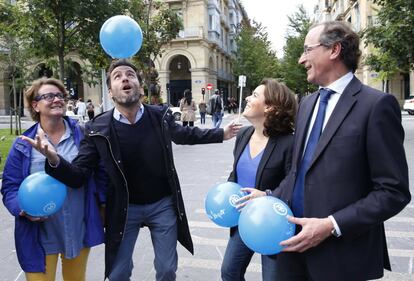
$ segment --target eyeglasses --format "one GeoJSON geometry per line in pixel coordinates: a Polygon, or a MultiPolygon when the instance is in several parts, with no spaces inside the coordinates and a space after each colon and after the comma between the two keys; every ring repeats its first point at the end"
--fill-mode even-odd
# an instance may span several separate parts
{"type": "Polygon", "coordinates": [[[33,99],[36,101],[45,100],[48,102],[51,102],[56,98],[60,99],[58,100],[63,100],[65,99],[65,95],[62,93],[59,92],[55,93],[46,93],[39,96],[37,96],[33,99]]]}
{"type": "Polygon", "coordinates": [[[323,45],[322,43],[317,43],[319,44],[308,45],[304,45],[304,48],[303,52],[306,56],[307,55],[314,49],[320,46],[324,46],[323,45]]]}

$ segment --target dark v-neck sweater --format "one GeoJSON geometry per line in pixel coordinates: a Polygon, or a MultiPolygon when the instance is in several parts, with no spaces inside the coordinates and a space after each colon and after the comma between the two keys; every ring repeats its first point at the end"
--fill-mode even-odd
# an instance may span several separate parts
{"type": "Polygon", "coordinates": [[[146,204],[153,203],[172,193],[169,188],[167,175],[162,147],[159,137],[152,125],[150,120],[148,111],[144,111],[144,114],[138,122],[134,124],[125,124],[114,119],[114,125],[120,146],[122,160],[126,178],[128,184],[129,198],[129,203],[134,204],[146,204]]]}

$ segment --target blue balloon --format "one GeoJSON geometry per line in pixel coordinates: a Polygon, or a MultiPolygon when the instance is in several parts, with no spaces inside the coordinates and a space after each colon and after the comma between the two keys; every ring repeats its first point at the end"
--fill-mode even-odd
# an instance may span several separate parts
{"type": "Polygon", "coordinates": [[[67,191],[65,185],[59,181],[44,172],[37,172],[30,175],[24,179],[19,188],[18,195],[18,201],[21,209],[31,216],[38,217],[50,216],[58,211],[62,206],[65,200],[67,191]]]}
{"type": "Polygon", "coordinates": [[[244,196],[245,194],[239,189],[243,188],[238,184],[233,182],[226,182],[213,187],[209,191],[205,200],[205,208],[207,216],[216,224],[223,227],[232,227],[237,225],[239,220],[240,212],[236,208],[235,201],[244,196]]]}
{"type": "Polygon", "coordinates": [[[118,15],[112,17],[105,21],[101,28],[100,33],[100,41],[101,45],[106,53],[110,55],[112,58],[116,58],[120,59],[132,57],[134,55],[139,51],[142,45],[143,36],[142,31],[140,27],[136,21],[129,17],[124,15],[118,15]]]}
{"type": "Polygon", "coordinates": [[[283,247],[279,245],[280,242],[293,236],[295,232],[295,224],[290,223],[287,219],[287,215],[293,215],[290,209],[283,201],[271,196],[265,196],[254,199],[243,208],[240,215],[238,228],[240,236],[247,247],[256,252],[265,255],[269,255],[276,254],[283,250],[283,247]]]}

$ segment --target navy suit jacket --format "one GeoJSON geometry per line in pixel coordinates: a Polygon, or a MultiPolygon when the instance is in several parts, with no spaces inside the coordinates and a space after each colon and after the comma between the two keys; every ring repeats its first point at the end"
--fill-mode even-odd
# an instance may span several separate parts
{"type": "MultiPolygon", "coordinates": [[[[395,98],[391,94],[386,94],[362,84],[355,76],[342,94],[321,136],[305,178],[304,195],[304,217],[315,218],[325,218],[332,214],[342,233],[340,238],[330,237],[317,246],[306,251],[303,256],[313,280],[364,280],[383,277],[383,268],[390,269],[390,265],[383,222],[401,211],[409,202],[411,197],[409,191],[407,162],[403,146],[404,132],[401,123],[401,111],[395,98]]],[[[297,117],[292,165],[291,171],[274,194],[290,205],[296,176],[302,155],[308,127],[318,95],[315,93],[303,99],[300,105],[297,117]]]]}

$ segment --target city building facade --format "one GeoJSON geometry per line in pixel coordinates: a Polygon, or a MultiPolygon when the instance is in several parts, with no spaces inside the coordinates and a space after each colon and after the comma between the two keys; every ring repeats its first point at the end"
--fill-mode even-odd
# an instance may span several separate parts
{"type": "MultiPolygon", "coordinates": [[[[378,6],[375,5],[372,0],[318,0],[318,4],[315,8],[314,15],[315,22],[321,22],[331,20],[343,20],[348,21],[356,32],[361,31],[368,27],[376,24],[377,17],[376,16],[378,6]]],[[[360,66],[355,74],[362,82],[370,86],[394,95],[402,106],[404,102],[410,95],[410,93],[414,93],[414,72],[403,74],[398,74],[387,81],[382,81],[379,77],[378,73],[369,69],[369,66],[365,65],[362,60],[360,66]]],[[[361,40],[362,59],[372,52],[374,48],[371,46],[365,46],[364,42],[361,40]]]]}
{"type": "Polygon", "coordinates": [[[178,37],[165,46],[163,54],[154,61],[159,74],[159,81],[163,101],[167,100],[171,105],[176,106],[182,96],[185,89],[191,89],[196,102],[203,100],[202,88],[206,89],[204,99],[208,99],[209,93],[206,85],[211,84],[213,89],[221,89],[225,101],[230,96],[236,96],[236,89],[235,78],[232,71],[231,58],[233,53],[236,49],[235,38],[237,28],[243,19],[247,19],[247,15],[238,0],[192,0],[188,1],[164,0],[168,5],[170,9],[176,12],[182,19],[184,28],[179,33],[178,37]]]}
{"type": "MultiPolygon", "coordinates": [[[[163,100],[176,107],[185,89],[191,89],[196,102],[209,98],[210,91],[206,89],[209,83],[212,87],[211,94],[216,89],[220,89],[225,99],[229,96],[235,96],[237,88],[235,77],[232,72],[231,57],[236,49],[235,38],[237,29],[242,21],[247,19],[247,15],[238,0],[162,0],[167,6],[181,17],[183,24],[183,28],[175,39],[165,46],[161,56],[155,58],[154,64],[158,74],[158,81],[160,88],[160,93],[163,100]],[[202,88],[204,88],[205,96],[202,95],[202,88]]],[[[88,85],[82,78],[81,66],[85,63],[75,55],[71,56],[71,64],[65,83],[73,99],[81,98],[84,100],[91,99],[94,104],[102,104],[102,85],[92,86],[88,85]]],[[[13,104],[12,85],[7,67],[0,67],[0,115],[8,115],[13,104]]],[[[33,79],[45,76],[52,76],[52,73],[43,62],[32,67],[32,73],[33,79]]],[[[20,93],[17,99],[19,104],[23,100],[22,89],[17,89],[20,93]]]]}

